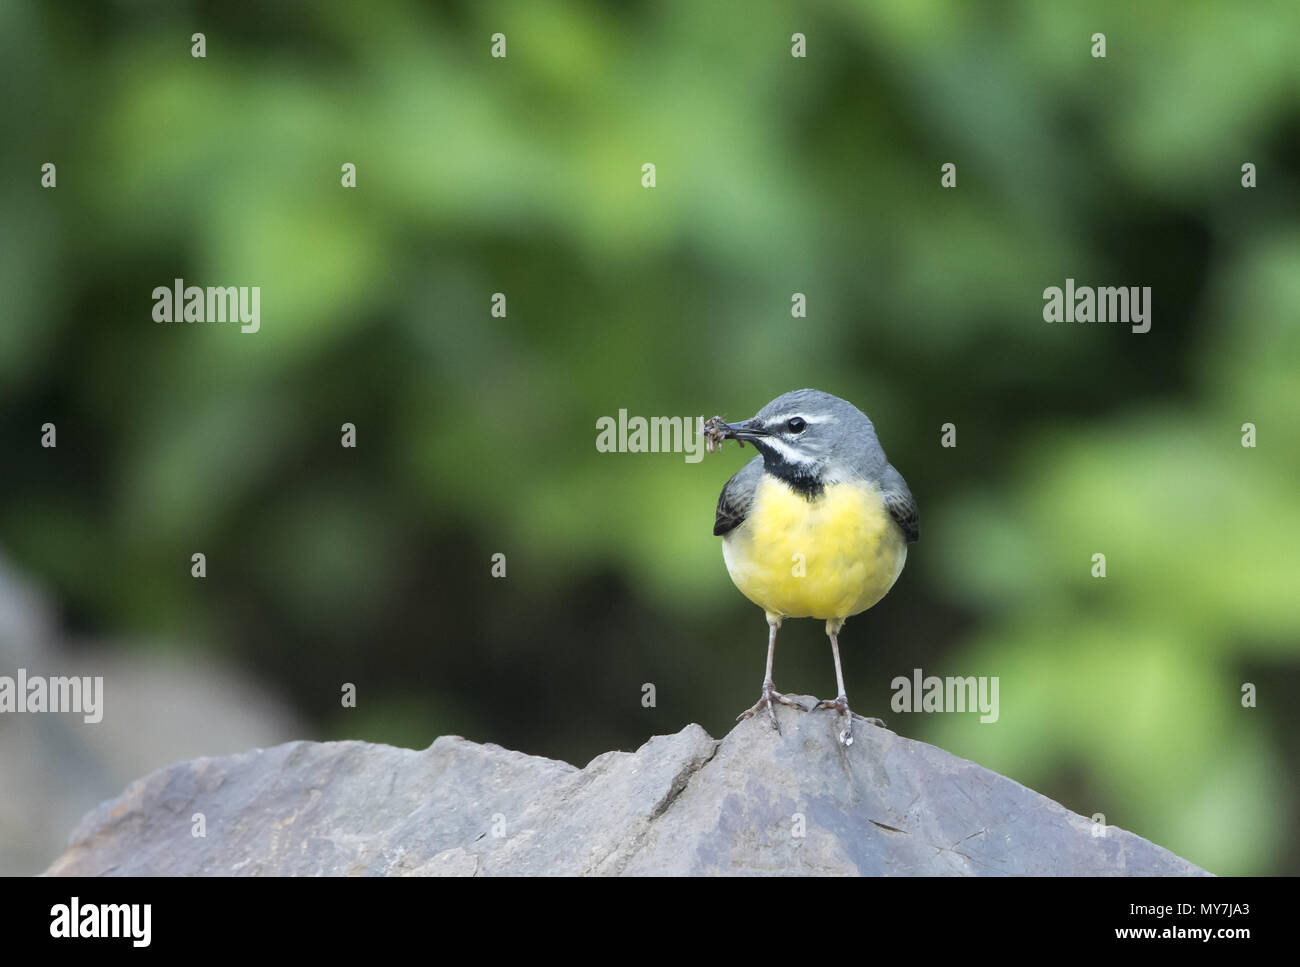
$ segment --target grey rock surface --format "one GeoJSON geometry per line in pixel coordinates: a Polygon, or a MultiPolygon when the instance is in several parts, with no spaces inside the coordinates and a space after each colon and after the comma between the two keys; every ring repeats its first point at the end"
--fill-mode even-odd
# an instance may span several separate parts
{"type": "Polygon", "coordinates": [[[761,718],[745,720],[719,741],[694,724],[674,735],[653,737],[635,753],[606,752],[584,768],[445,736],[422,752],[357,742],[297,742],[237,755],[180,763],[153,773],[84,817],[48,874],[241,875],[634,875],[714,874],[843,875],[1206,875],[1204,870],[1131,833],[1093,822],[1007,778],[943,751],[858,720],[854,745],[846,749],[836,742],[836,713],[780,709],[782,735],[761,718]],[[195,837],[196,813],[203,815],[207,835],[195,837]]]}

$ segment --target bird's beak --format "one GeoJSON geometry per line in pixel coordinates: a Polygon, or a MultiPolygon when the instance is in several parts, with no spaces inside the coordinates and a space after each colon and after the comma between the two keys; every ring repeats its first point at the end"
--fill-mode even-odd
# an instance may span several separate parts
{"type": "Polygon", "coordinates": [[[734,424],[726,424],[723,433],[723,439],[735,439],[743,442],[747,440],[751,441],[771,435],[756,418],[750,420],[734,424]]]}

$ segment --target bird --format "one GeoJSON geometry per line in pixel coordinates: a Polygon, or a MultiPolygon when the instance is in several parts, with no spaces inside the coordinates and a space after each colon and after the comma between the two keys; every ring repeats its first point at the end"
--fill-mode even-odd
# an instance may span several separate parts
{"type": "Polygon", "coordinates": [[[704,424],[710,450],[727,438],[752,443],[759,453],[726,482],[717,501],[713,534],[722,538],[723,559],[732,581],[745,597],[764,610],[769,628],[766,668],[759,701],[737,718],[746,719],[766,710],[776,731],[781,732],[774,705],[782,704],[806,711],[803,705],[774,689],[773,662],[777,632],[786,618],[824,619],[832,651],[839,694],[814,706],[839,712],[839,741],[846,747],[853,743],[852,718],[843,678],[838,638],[846,619],[870,609],[894,586],[905,564],[908,544],[918,540],[918,507],[903,477],[889,462],[868,416],[848,401],[815,389],[799,389],[776,397],[749,420],[729,424],[716,417],[704,424]]]}

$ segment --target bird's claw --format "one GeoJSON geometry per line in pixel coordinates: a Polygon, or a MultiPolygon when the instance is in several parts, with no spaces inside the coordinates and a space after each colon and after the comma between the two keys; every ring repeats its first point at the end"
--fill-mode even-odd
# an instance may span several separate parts
{"type": "Polygon", "coordinates": [[[776,691],[771,681],[764,681],[760,700],[749,709],[737,716],[737,722],[749,718],[766,708],[773,727],[777,733],[781,734],[780,727],[775,713],[774,702],[790,706],[802,711],[809,711],[805,706],[783,694],[776,691]]]}
{"type": "MultiPolygon", "coordinates": [[[[849,708],[846,696],[842,694],[835,699],[822,701],[817,704],[816,709],[833,709],[839,713],[842,728],[837,737],[840,743],[846,747],[851,746],[854,740],[852,726],[853,714],[849,708]]],[[[867,720],[877,722],[880,720],[867,720]]]]}

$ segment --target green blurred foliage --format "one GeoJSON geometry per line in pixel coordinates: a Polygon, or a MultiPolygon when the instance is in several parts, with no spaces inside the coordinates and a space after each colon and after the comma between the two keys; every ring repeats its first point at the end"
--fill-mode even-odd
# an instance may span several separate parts
{"type": "MultiPolygon", "coordinates": [[[[1299,507],[1300,77],[1296,4],[1150,3],[690,3],[141,3],[12,3],[0,6],[0,78],[6,136],[0,155],[0,393],[0,538],[4,550],[57,591],[71,627],[218,651],[275,682],[326,736],[425,744],[444,731],[576,761],[700,720],[716,734],[756,695],[766,634],[761,615],[730,586],[710,526],[717,491],[746,455],[598,454],[594,422],[605,414],[745,417],[783,390],[816,385],[865,408],[921,504],[922,538],[892,595],[845,630],[848,687],[856,709],[1006,773],[1087,815],[1098,812],[1220,873],[1296,872],[1296,711],[1284,696],[1300,682],[1299,507]],[[1041,290],[1064,280],[1154,287],[1153,330],[1043,324],[1041,290]],[[262,331],[151,323],[151,289],[178,276],[194,284],[261,285],[262,331]],[[1001,719],[888,714],[889,680],[917,666],[931,674],[1000,675],[1001,719]],[[342,681],[358,683],[360,708],[338,708],[342,681]],[[59,424],[58,450],[36,446],[44,421],[59,424]],[[58,189],[38,188],[42,162],[58,163],[58,189]],[[957,163],[958,189],[939,189],[939,165],[957,163]],[[208,554],[209,578],[188,577],[194,550],[208,554]],[[487,56],[493,32],[508,34],[508,59],[487,56]],[[1239,187],[1242,162],[1258,165],[1260,188],[1239,187]],[[339,448],[341,423],[358,425],[357,450],[339,448]],[[1259,685],[1260,708],[1240,708],[1244,681],[1259,685]],[[808,59],[788,56],[793,31],[808,35],[808,59]],[[794,291],[808,293],[808,319],[789,317],[794,291]],[[206,31],[208,58],[190,58],[192,31],[206,31]],[[508,318],[489,316],[490,293],[507,293],[508,318]],[[357,164],[358,189],[339,187],[342,162],[357,164]],[[508,578],[489,578],[492,553],[508,555],[508,578]],[[938,446],[944,422],[958,424],[958,448],[938,446]],[[641,708],[641,683],[657,683],[658,708],[641,708]],[[1107,32],[1107,59],[1088,56],[1096,30],[1107,32]],[[1240,446],[1242,423],[1258,424],[1259,447],[1240,446]],[[1095,552],[1107,554],[1109,577],[1089,576],[1095,552]],[[659,168],[654,191],[639,184],[645,161],[659,168]]],[[[782,633],[776,680],[787,691],[829,693],[834,680],[820,627],[792,621],[782,633]]]]}

